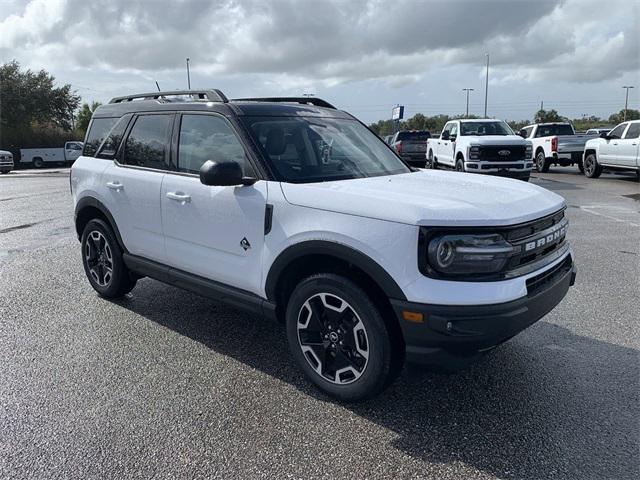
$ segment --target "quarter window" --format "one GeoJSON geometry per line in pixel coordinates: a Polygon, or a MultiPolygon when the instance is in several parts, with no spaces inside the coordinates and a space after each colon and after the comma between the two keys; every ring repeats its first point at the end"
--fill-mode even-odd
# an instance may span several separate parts
{"type": "Polygon", "coordinates": [[[95,156],[98,148],[105,138],[107,134],[118,120],[117,116],[112,118],[94,118],[91,122],[84,144],[84,148],[83,155],[86,156],[91,157],[95,156]]]}
{"type": "Polygon", "coordinates": [[[638,123],[631,123],[624,137],[626,139],[633,139],[640,138],[640,122],[636,122],[638,123]]]}
{"type": "Polygon", "coordinates": [[[168,149],[173,115],[142,115],[137,118],[125,143],[124,163],[128,165],[164,170],[170,170],[171,168],[169,161],[169,147],[168,149]]]}
{"type": "Polygon", "coordinates": [[[249,175],[248,167],[244,150],[242,145],[229,125],[223,118],[212,115],[183,115],[181,123],[178,153],[178,171],[194,174],[198,174],[202,164],[208,160],[219,161],[237,161],[242,167],[245,175],[249,175]]]}

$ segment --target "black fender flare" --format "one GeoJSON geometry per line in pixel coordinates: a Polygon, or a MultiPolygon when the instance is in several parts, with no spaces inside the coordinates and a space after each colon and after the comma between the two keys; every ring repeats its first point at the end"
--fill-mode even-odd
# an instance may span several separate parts
{"type": "Polygon", "coordinates": [[[288,247],[280,253],[272,264],[267,275],[265,285],[265,292],[268,299],[272,301],[276,300],[276,289],[282,273],[292,261],[308,255],[327,255],[349,263],[357,267],[374,280],[390,299],[406,300],[404,293],[392,277],[373,259],[349,246],[340,243],[323,240],[310,240],[298,243],[288,247]]]}
{"type": "Polygon", "coordinates": [[[101,212],[105,216],[113,230],[117,240],[123,252],[128,252],[125,246],[121,236],[116,222],[109,210],[104,204],[94,197],[87,196],[79,200],[75,208],[74,217],[74,223],[76,227],[76,230],[79,240],[83,232],[78,231],[77,220],[83,209],[90,207],[95,208],[101,212]]]}

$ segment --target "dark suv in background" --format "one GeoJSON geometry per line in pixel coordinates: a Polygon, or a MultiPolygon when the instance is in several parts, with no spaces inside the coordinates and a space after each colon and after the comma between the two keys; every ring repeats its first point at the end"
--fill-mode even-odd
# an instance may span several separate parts
{"type": "Polygon", "coordinates": [[[400,131],[395,134],[389,143],[403,160],[412,166],[423,168],[426,163],[426,149],[427,139],[432,138],[429,131],[412,130],[410,131],[400,131]]]}

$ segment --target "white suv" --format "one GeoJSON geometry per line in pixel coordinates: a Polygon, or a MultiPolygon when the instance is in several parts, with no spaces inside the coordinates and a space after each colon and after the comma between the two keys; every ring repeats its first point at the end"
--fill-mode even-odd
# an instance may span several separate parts
{"type": "Polygon", "coordinates": [[[147,276],[285,322],[291,351],[301,368],[318,387],[341,400],[353,401],[376,395],[394,379],[404,362],[463,364],[515,335],[545,315],[561,301],[576,278],[572,252],[565,238],[567,229],[564,199],[542,188],[515,180],[439,171],[417,171],[406,165],[388,145],[352,116],[317,98],[227,99],[220,91],[213,90],[146,94],[117,98],[96,110],[88,131],[83,154],[73,165],[71,179],[77,229],[86,274],[93,288],[104,297],[122,296],[132,290],[140,277],[147,276]]]}

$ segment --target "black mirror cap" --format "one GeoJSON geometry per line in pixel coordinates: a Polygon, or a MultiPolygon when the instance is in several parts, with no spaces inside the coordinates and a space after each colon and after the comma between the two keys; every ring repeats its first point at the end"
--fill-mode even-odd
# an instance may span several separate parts
{"type": "Polygon", "coordinates": [[[521,129],[518,133],[519,137],[520,135],[521,137],[526,139],[527,137],[527,132],[523,129],[521,129]]]}
{"type": "Polygon", "coordinates": [[[442,132],[441,136],[443,140],[449,140],[450,136],[449,132],[447,131],[443,131],[445,132],[442,132]]]}
{"type": "Polygon", "coordinates": [[[600,138],[607,139],[607,141],[610,137],[609,136],[609,132],[603,132],[599,134],[600,138]]]}
{"type": "Polygon", "coordinates": [[[243,177],[242,168],[238,162],[234,161],[219,161],[208,160],[200,167],[200,180],[202,184],[210,186],[225,186],[252,185],[258,180],[254,178],[243,177]]]}

